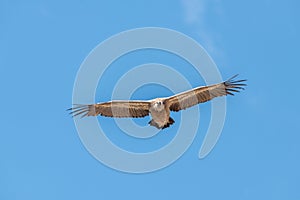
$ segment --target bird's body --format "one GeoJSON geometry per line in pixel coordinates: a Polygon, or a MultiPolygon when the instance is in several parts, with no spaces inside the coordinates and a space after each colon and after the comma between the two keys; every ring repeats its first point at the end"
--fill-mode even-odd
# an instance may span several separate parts
{"type": "Polygon", "coordinates": [[[78,105],[70,109],[73,116],[82,115],[82,117],[89,116],[95,116],[100,115],[108,117],[144,117],[150,114],[152,118],[149,124],[159,129],[163,129],[168,127],[174,123],[174,121],[170,116],[170,111],[174,111],[177,112],[184,109],[191,107],[197,104],[206,102],[216,97],[228,95],[233,95],[233,92],[239,92],[239,89],[242,89],[247,84],[241,83],[247,80],[239,80],[235,81],[233,80],[237,75],[222,83],[217,84],[208,86],[198,87],[188,91],[165,98],[158,98],[148,101],[140,100],[118,101],[113,101],[101,103],[85,105],[78,105]]]}
{"type": "Polygon", "coordinates": [[[152,118],[152,120],[148,123],[151,125],[156,127],[160,129],[165,128],[174,123],[174,121],[171,117],[170,119],[170,111],[168,107],[168,105],[167,107],[163,98],[157,98],[152,101],[151,104],[149,111],[152,118]]]}

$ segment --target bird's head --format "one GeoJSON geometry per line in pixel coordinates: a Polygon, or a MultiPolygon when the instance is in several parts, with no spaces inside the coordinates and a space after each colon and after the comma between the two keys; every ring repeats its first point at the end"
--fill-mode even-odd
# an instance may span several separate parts
{"type": "Polygon", "coordinates": [[[159,111],[163,110],[165,108],[164,101],[161,99],[155,99],[157,100],[153,103],[155,104],[153,105],[156,110],[159,111]]]}

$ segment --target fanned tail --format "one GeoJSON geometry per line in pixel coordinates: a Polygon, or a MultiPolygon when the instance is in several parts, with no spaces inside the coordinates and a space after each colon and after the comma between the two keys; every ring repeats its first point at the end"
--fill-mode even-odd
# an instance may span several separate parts
{"type": "Polygon", "coordinates": [[[158,129],[163,129],[167,128],[174,123],[176,122],[170,117],[169,118],[168,122],[164,125],[163,126],[159,126],[153,119],[147,123],[150,124],[152,126],[156,127],[158,129]]]}

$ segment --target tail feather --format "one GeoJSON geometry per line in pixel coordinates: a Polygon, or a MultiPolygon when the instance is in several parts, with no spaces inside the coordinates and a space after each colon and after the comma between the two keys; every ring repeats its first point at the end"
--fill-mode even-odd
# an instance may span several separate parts
{"type": "Polygon", "coordinates": [[[161,128],[163,129],[167,128],[174,123],[176,122],[170,117],[169,118],[169,122],[168,120],[167,124],[166,124],[161,128]]]}
{"type": "Polygon", "coordinates": [[[169,118],[169,119],[167,123],[163,126],[159,126],[153,119],[147,123],[150,124],[152,126],[153,126],[159,129],[164,129],[168,127],[174,123],[176,122],[170,117],[169,118]]]}

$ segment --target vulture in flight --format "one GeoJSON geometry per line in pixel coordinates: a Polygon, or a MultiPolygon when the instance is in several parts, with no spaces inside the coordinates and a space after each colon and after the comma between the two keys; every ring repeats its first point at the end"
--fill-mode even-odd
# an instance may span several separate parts
{"type": "Polygon", "coordinates": [[[71,115],[76,116],[81,115],[81,117],[92,116],[97,116],[99,115],[107,117],[119,117],[117,118],[131,117],[135,118],[148,116],[150,114],[152,118],[149,124],[159,129],[163,129],[168,127],[175,122],[170,116],[170,111],[178,112],[178,111],[186,109],[193,106],[197,104],[206,102],[216,97],[228,95],[234,95],[234,92],[239,92],[244,89],[245,83],[246,80],[233,80],[238,76],[236,75],[224,82],[217,84],[207,86],[203,86],[197,87],[192,89],[169,97],[161,98],[157,98],[150,100],[116,100],[112,101],[86,105],[75,104],[75,106],[69,109],[71,115]]]}

